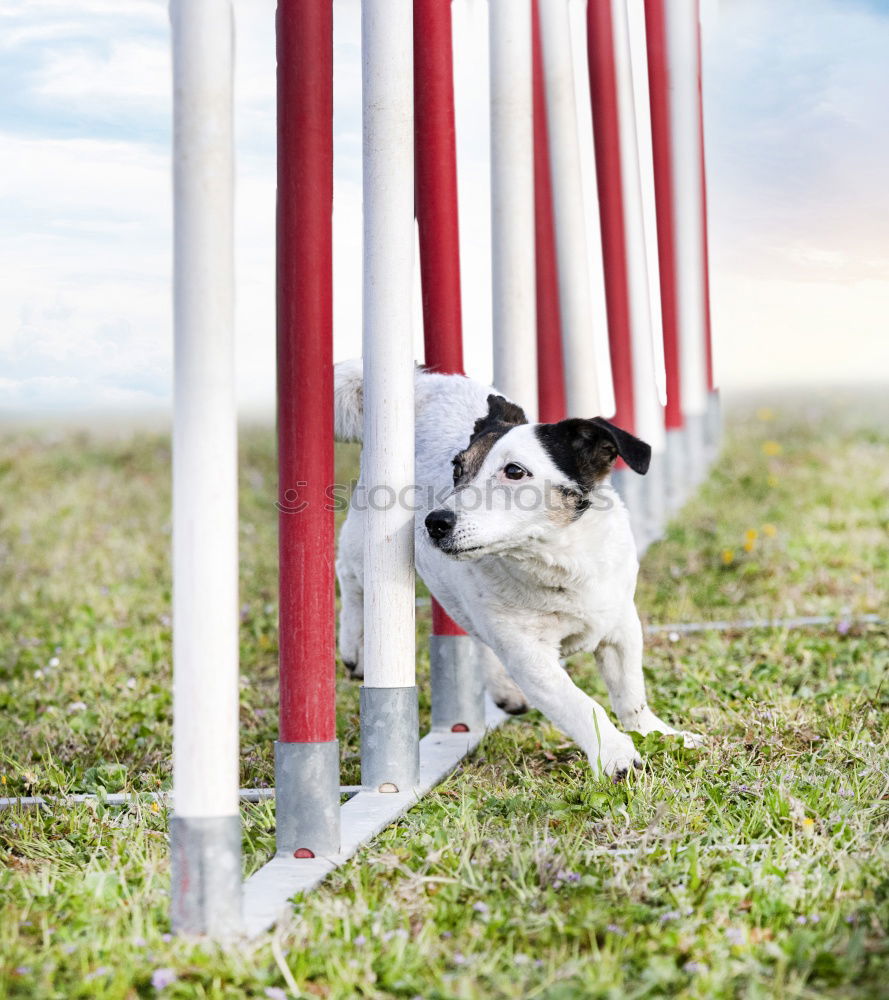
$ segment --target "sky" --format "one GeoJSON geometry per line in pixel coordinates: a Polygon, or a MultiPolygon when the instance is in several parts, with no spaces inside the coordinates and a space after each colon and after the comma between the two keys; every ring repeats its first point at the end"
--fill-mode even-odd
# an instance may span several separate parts
{"type": "MultiPolygon", "coordinates": [[[[0,415],[79,411],[167,409],[170,403],[172,343],[169,23],[164,0],[3,0],[0,17],[0,415]]],[[[710,210],[712,303],[718,380],[727,391],[801,383],[887,381],[889,367],[889,0],[708,0],[705,10],[705,112],[710,210]]],[[[243,412],[271,412],[274,395],[274,0],[236,0],[236,301],[238,397],[243,412]]],[[[458,134],[467,369],[485,380],[491,372],[487,129],[483,0],[455,0],[458,134]]],[[[335,0],[335,356],[344,359],[360,352],[361,138],[358,0],[335,0]]],[[[415,330],[418,357],[422,356],[419,318],[415,330]]]]}

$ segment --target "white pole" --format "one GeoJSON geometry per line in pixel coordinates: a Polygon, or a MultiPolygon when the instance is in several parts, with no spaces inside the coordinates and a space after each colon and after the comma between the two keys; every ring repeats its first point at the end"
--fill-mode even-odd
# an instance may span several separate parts
{"type": "Polygon", "coordinates": [[[697,5],[695,0],[675,0],[665,5],[667,45],[671,80],[670,112],[673,164],[673,196],[677,269],[677,289],[683,410],[690,433],[703,420],[707,406],[705,335],[705,307],[702,186],[700,145],[701,140],[698,98],[698,37],[697,5]]]}
{"type": "Polygon", "coordinates": [[[464,340],[464,370],[488,383],[493,381],[491,339],[483,333],[490,329],[492,312],[490,147],[488,45],[489,23],[487,0],[452,0],[453,59],[458,195],[458,221],[461,271],[460,275],[464,340]]]}
{"type": "Polygon", "coordinates": [[[413,20],[411,3],[388,0],[364,0],[362,7],[364,259],[363,316],[364,394],[363,478],[368,491],[365,518],[364,579],[364,686],[362,690],[362,780],[367,786],[415,784],[418,774],[415,668],[415,604],[413,554],[414,515],[409,506],[414,475],[414,371],[412,333],[413,255],[414,243],[413,20]]]}
{"type": "Polygon", "coordinates": [[[632,73],[635,118],[640,168],[640,181],[652,334],[652,342],[656,385],[661,405],[666,404],[666,376],[662,330],[662,315],[660,287],[653,149],[644,0],[627,0],[628,33],[632,73]]]}
{"type": "Polygon", "coordinates": [[[643,177],[637,132],[628,7],[628,0],[612,0],[616,81],[620,129],[621,163],[632,347],[635,433],[652,447],[653,459],[648,477],[641,483],[631,476],[625,478],[626,490],[634,495],[626,499],[641,549],[660,532],[663,514],[658,505],[663,494],[662,469],[658,459],[665,452],[666,438],[663,407],[658,396],[653,343],[652,286],[649,279],[644,212],[643,177]]]}
{"type": "Polygon", "coordinates": [[[651,301],[651,285],[649,281],[640,156],[637,138],[627,4],[627,0],[612,0],[613,12],[615,63],[620,129],[621,159],[630,306],[631,336],[633,359],[635,432],[649,443],[653,450],[663,450],[664,425],[661,405],[656,392],[651,301]]]}
{"type": "Polygon", "coordinates": [[[234,384],[233,250],[232,12],[229,0],[175,0],[171,5],[174,89],[174,305],[175,351],[173,454],[174,762],[173,770],[175,815],[171,829],[173,927],[181,931],[220,933],[236,929],[240,910],[240,840],[238,786],[238,593],[237,436],[234,384]]]}
{"type": "Polygon", "coordinates": [[[490,94],[494,373],[494,385],[522,407],[531,422],[537,419],[536,307],[531,16],[530,0],[490,0],[490,94]]]}
{"type": "Polygon", "coordinates": [[[539,0],[541,37],[556,241],[558,282],[563,344],[566,403],[569,416],[591,416],[601,414],[596,356],[592,325],[592,303],[576,106],[570,24],[567,0],[539,0]]]}

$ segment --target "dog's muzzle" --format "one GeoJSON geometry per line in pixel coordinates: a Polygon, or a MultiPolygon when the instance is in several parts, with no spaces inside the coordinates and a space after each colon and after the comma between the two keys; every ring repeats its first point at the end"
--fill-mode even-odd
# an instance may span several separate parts
{"type": "Polygon", "coordinates": [[[425,526],[432,540],[438,544],[448,537],[452,532],[456,524],[457,516],[454,511],[446,509],[439,509],[429,513],[425,519],[425,526]]]}

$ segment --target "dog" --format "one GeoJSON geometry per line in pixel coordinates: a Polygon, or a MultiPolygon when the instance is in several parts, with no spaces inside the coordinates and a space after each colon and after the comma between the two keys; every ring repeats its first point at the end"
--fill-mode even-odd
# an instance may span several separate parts
{"type": "MultiPolygon", "coordinates": [[[[610,472],[619,457],[637,474],[647,472],[651,447],[603,418],[565,420],[550,424],[529,424],[521,407],[494,389],[462,375],[444,375],[417,368],[415,378],[415,471],[419,500],[415,526],[415,556],[418,573],[449,616],[480,643],[487,689],[497,706],[515,715],[535,707],[582,748],[595,772],[619,780],[642,763],[627,732],[676,734],[648,705],[642,668],[643,633],[634,601],[638,562],[627,511],[610,484],[610,472]],[[622,733],[598,703],[574,684],[559,660],[579,651],[594,652],[622,733]]],[[[340,536],[336,565],[342,600],[339,643],[342,660],[353,677],[363,677],[363,512],[351,505],[340,536]]],[[[340,440],[361,440],[363,427],[362,362],[337,363],[334,374],[335,431],[340,440]]],[[[697,745],[701,738],[684,732],[686,744],[697,745]]]]}

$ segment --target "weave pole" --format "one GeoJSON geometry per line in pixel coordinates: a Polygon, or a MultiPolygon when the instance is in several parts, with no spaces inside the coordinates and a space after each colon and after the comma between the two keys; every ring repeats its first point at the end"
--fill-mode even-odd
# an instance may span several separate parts
{"type": "MultiPolygon", "coordinates": [[[[656,389],[641,183],[627,11],[622,0],[589,4],[587,14],[590,85],[609,329],[609,342],[616,408],[615,423],[648,441],[655,456],[664,450],[663,416],[656,389]]],[[[612,480],[627,504],[639,548],[643,550],[654,534],[641,479],[629,474],[619,461],[612,480]]],[[[647,487],[648,497],[659,492],[660,487],[652,478],[647,487]]]]}
{"type": "Polygon", "coordinates": [[[172,926],[175,932],[221,936],[239,931],[241,919],[241,836],[238,794],[238,572],[237,429],[234,386],[233,249],[232,12],[229,0],[175,0],[171,5],[174,100],[174,309],[173,556],[174,673],[173,774],[175,813],[170,822],[172,926]]]}
{"type": "Polygon", "coordinates": [[[567,413],[573,416],[594,416],[603,412],[598,389],[597,366],[592,325],[592,301],[575,92],[575,82],[568,6],[565,0],[538,0],[549,159],[552,177],[551,189],[555,223],[561,340],[564,353],[564,378],[567,413]]]}
{"type": "Polygon", "coordinates": [[[674,168],[671,136],[670,95],[671,78],[666,33],[666,17],[665,0],[645,0],[646,31],[659,258],[659,269],[667,398],[665,409],[666,443],[666,494],[668,507],[672,510],[682,505],[687,493],[687,471],[685,467],[684,416],[682,400],[681,362],[677,292],[676,220],[673,197],[674,185],[674,168]]]}
{"type": "Polygon", "coordinates": [[[722,419],[720,395],[715,380],[714,369],[709,260],[709,236],[706,153],[704,125],[702,34],[700,11],[700,0],[696,0],[697,30],[697,95],[700,145],[702,242],[705,325],[705,361],[708,396],[705,437],[708,450],[708,461],[714,461],[721,447],[722,419]]]}
{"type": "Polygon", "coordinates": [[[533,86],[535,247],[538,407],[538,419],[542,422],[558,422],[567,416],[558,272],[546,98],[540,25],[539,0],[532,0],[532,64],[533,86]]]}
{"type": "Polygon", "coordinates": [[[413,278],[414,208],[413,31],[412,5],[384,0],[364,0],[362,7],[364,254],[363,353],[365,361],[363,473],[369,493],[365,521],[364,578],[364,684],[361,690],[362,785],[393,793],[419,784],[418,707],[415,679],[415,599],[413,557],[413,515],[406,500],[413,499],[414,467],[414,376],[411,303],[413,278]]]}
{"type": "Polygon", "coordinates": [[[492,257],[492,300],[494,355],[494,383],[497,388],[523,407],[530,422],[537,419],[537,351],[536,347],[534,165],[532,73],[532,25],[530,0],[489,0],[492,257]]]}
{"type": "Polygon", "coordinates": [[[629,71],[622,74],[633,117],[632,138],[635,168],[629,183],[633,191],[634,231],[637,258],[633,272],[638,284],[638,305],[634,305],[633,314],[641,317],[641,322],[634,321],[633,336],[634,370],[642,406],[637,405],[636,419],[640,435],[651,445],[651,461],[647,474],[640,484],[644,497],[645,527],[645,546],[661,537],[666,519],[666,438],[664,409],[659,381],[664,369],[655,193],[646,38],[643,0],[624,0],[619,6],[622,15],[617,21],[617,36],[624,59],[628,59],[629,71]]]}
{"type": "Polygon", "coordinates": [[[277,305],[277,403],[279,548],[279,738],[275,745],[277,853],[304,858],[333,854],[339,850],[339,762],[335,708],[335,649],[334,513],[325,492],[334,479],[332,330],[333,36],[331,0],[279,0],[277,19],[278,96],[277,305]]]}
{"type": "MultiPolygon", "coordinates": [[[[461,292],[453,70],[453,51],[450,0],[414,0],[414,68],[416,209],[419,231],[425,358],[425,367],[441,373],[463,374],[461,292]]],[[[433,729],[455,731],[481,730],[485,729],[484,684],[475,653],[475,642],[448,615],[433,597],[430,645],[430,676],[433,729]]]]}
{"type": "Polygon", "coordinates": [[[708,396],[707,356],[707,292],[705,276],[705,263],[703,195],[704,187],[701,121],[698,18],[697,3],[693,0],[665,4],[666,47],[670,78],[670,129],[673,156],[672,191],[677,270],[676,283],[681,391],[685,430],[685,470],[691,488],[699,483],[706,472],[706,420],[708,396]]]}

